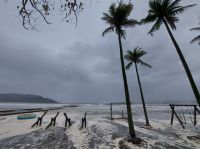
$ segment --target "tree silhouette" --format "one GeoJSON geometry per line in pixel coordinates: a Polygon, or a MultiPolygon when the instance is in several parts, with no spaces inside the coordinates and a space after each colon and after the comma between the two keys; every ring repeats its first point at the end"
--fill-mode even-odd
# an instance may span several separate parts
{"type": "MultiPolygon", "coordinates": [[[[85,7],[85,3],[93,1],[97,2],[94,0],[87,0],[89,1],[81,0],[18,0],[18,3],[17,8],[19,12],[19,16],[20,16],[23,27],[28,30],[30,29],[35,30],[37,30],[37,24],[40,19],[41,19],[48,24],[51,24],[50,18],[55,17],[54,12],[59,12],[59,14],[61,14],[63,20],[67,22],[70,22],[75,23],[76,27],[78,23],[78,18],[79,14],[85,7]]],[[[5,0],[5,1],[9,1],[10,0],[5,0]]]]}
{"type": "Polygon", "coordinates": [[[129,3],[130,4],[124,4],[123,2],[119,2],[117,6],[116,6],[115,2],[114,4],[113,2],[109,8],[108,13],[103,13],[103,15],[102,20],[106,22],[109,26],[110,27],[106,28],[102,34],[102,36],[110,32],[114,32],[117,34],[118,38],[120,53],[120,57],[122,73],[123,79],[124,87],[126,102],[128,118],[129,132],[130,136],[132,140],[137,140],[132,117],[131,103],[130,102],[129,92],[126,74],[125,70],[125,66],[123,57],[123,51],[121,39],[122,37],[125,39],[126,32],[124,29],[124,28],[133,27],[138,23],[136,20],[127,18],[130,16],[130,15],[133,9],[133,5],[129,3]]]}
{"type": "Polygon", "coordinates": [[[149,5],[150,9],[149,9],[147,17],[140,22],[145,23],[143,24],[150,23],[155,22],[155,23],[149,32],[151,35],[156,31],[160,29],[161,25],[164,24],[174,45],[176,49],[181,61],[183,65],[190,83],[195,96],[198,104],[200,107],[200,95],[197,87],[193,79],[192,75],[185,59],[178,44],[175,39],[171,31],[172,28],[172,30],[176,30],[176,26],[175,23],[179,21],[179,18],[176,16],[184,12],[189,8],[190,8],[196,5],[193,5],[181,6],[178,4],[182,1],[180,0],[151,0],[150,2],[149,0],[149,5]]]}
{"type": "Polygon", "coordinates": [[[146,67],[151,68],[151,65],[148,64],[141,60],[142,57],[147,54],[144,50],[141,49],[143,48],[137,47],[132,51],[128,50],[126,56],[125,54],[125,59],[129,62],[126,67],[127,70],[129,70],[134,63],[136,71],[139,87],[141,96],[143,107],[145,117],[146,121],[146,126],[150,126],[150,125],[147,113],[146,106],[143,93],[142,87],[139,74],[137,65],[139,64],[146,67]]]}
{"type": "Polygon", "coordinates": [[[51,23],[48,19],[55,9],[61,13],[63,17],[63,20],[67,22],[72,22],[74,19],[77,26],[78,19],[78,15],[83,9],[83,2],[80,0],[57,0],[59,1],[53,0],[21,0],[18,2],[20,2],[17,8],[19,12],[19,16],[21,16],[23,27],[26,29],[37,29],[36,27],[38,19],[41,18],[48,24],[52,24],[51,23]]]}

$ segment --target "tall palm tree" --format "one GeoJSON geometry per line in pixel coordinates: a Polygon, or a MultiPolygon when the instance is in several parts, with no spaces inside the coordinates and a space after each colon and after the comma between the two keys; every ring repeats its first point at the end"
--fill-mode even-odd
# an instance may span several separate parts
{"type": "Polygon", "coordinates": [[[151,34],[157,30],[159,30],[162,24],[164,24],[174,45],[181,60],[187,75],[189,80],[195,96],[198,104],[199,104],[200,107],[200,95],[197,87],[193,79],[192,75],[185,59],[178,44],[175,39],[171,31],[171,29],[175,31],[176,27],[175,23],[179,21],[179,18],[176,16],[184,12],[189,8],[190,8],[196,5],[193,5],[181,6],[178,4],[182,1],[180,0],[150,0],[149,3],[150,11],[149,9],[148,14],[146,18],[141,20],[141,22],[145,24],[148,23],[156,22],[155,23],[149,32],[151,34]]]}
{"type": "MultiPolygon", "coordinates": [[[[199,42],[199,46],[200,44],[200,35],[199,35],[193,39],[190,43],[199,42]]],[[[200,31],[200,27],[195,27],[197,28],[192,28],[191,31],[200,31]]]]}
{"type": "Polygon", "coordinates": [[[128,50],[126,56],[125,54],[125,59],[129,62],[126,67],[126,68],[128,71],[133,64],[135,65],[135,66],[138,82],[141,95],[142,102],[143,106],[144,113],[146,121],[146,126],[150,126],[150,125],[147,113],[144,97],[141,83],[139,74],[137,64],[139,64],[143,66],[145,66],[149,68],[151,68],[151,65],[148,64],[141,60],[142,57],[147,54],[143,49],[142,51],[142,48],[137,47],[132,51],[128,50]]]}
{"type": "Polygon", "coordinates": [[[103,36],[110,32],[115,32],[118,36],[118,38],[120,53],[121,66],[123,79],[124,87],[126,102],[127,109],[128,121],[130,137],[133,139],[137,138],[136,137],[133,121],[132,116],[131,104],[130,101],[129,92],[126,74],[125,70],[125,66],[123,57],[123,50],[121,40],[122,37],[125,38],[126,32],[123,28],[134,27],[134,26],[139,23],[136,20],[128,18],[132,11],[133,7],[133,5],[129,3],[130,4],[124,4],[123,2],[119,2],[117,7],[115,3],[112,3],[109,8],[108,13],[103,13],[103,15],[102,20],[106,22],[109,26],[110,27],[106,28],[102,34],[102,36],[103,36]]]}

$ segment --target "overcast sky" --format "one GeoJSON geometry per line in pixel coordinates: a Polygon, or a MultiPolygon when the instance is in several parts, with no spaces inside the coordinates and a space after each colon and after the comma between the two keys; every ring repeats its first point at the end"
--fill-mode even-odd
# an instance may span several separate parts
{"type": "MultiPolygon", "coordinates": [[[[124,101],[124,96],[123,83],[120,64],[118,43],[116,34],[113,33],[104,37],[100,36],[107,25],[101,20],[102,13],[107,11],[111,2],[110,0],[92,1],[88,0],[84,10],[79,16],[79,20],[77,28],[72,24],[63,22],[58,14],[54,14],[54,17],[49,20],[53,23],[49,26],[43,22],[38,23],[39,32],[33,31],[28,31],[23,28],[17,13],[17,1],[9,0],[6,4],[3,0],[0,3],[0,93],[13,93],[36,94],[55,99],[61,102],[102,103],[124,101]]],[[[130,50],[139,45],[149,53],[143,57],[144,61],[152,65],[153,69],[144,68],[139,65],[139,70],[144,91],[145,99],[147,102],[172,100],[188,101],[188,103],[195,99],[191,88],[183,67],[174,47],[164,26],[152,36],[147,34],[152,24],[151,25],[139,26],[127,30],[127,39],[122,41],[124,50],[130,50]]],[[[181,4],[185,5],[195,3],[197,6],[180,15],[180,21],[177,25],[177,30],[173,32],[179,44],[191,70],[197,85],[200,91],[200,47],[197,43],[190,45],[190,40],[198,34],[194,32],[189,31],[190,28],[198,26],[200,14],[200,0],[183,0],[181,4]]],[[[140,101],[140,95],[134,67],[127,72],[130,93],[132,102],[140,101]]],[[[134,10],[131,17],[139,20],[147,16],[148,4],[147,0],[132,0],[134,6],[134,10]]]]}

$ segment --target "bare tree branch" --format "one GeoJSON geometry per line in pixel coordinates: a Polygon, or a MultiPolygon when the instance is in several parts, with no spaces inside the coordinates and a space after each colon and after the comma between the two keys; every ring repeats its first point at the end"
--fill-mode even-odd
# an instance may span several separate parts
{"type": "Polygon", "coordinates": [[[83,9],[83,4],[82,0],[60,0],[60,1],[59,5],[56,0],[21,0],[21,4],[17,6],[17,7],[19,11],[19,16],[21,16],[22,20],[22,24],[25,29],[29,30],[30,29],[34,29],[35,31],[37,22],[41,17],[47,24],[51,24],[48,17],[53,13],[54,9],[54,7],[58,7],[58,10],[64,15],[63,20],[65,20],[67,22],[73,22],[74,18],[77,27],[78,19],[78,15],[83,9]]]}

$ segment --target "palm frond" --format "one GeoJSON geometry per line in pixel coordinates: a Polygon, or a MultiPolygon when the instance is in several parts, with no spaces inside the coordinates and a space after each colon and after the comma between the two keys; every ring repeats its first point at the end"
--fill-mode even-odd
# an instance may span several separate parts
{"type": "Polygon", "coordinates": [[[190,29],[190,31],[194,31],[195,30],[200,31],[200,27],[198,27],[190,29]]]}
{"type": "Polygon", "coordinates": [[[114,16],[116,11],[116,4],[114,3],[113,2],[110,6],[109,10],[109,14],[112,16],[114,16]]]}
{"type": "Polygon", "coordinates": [[[131,3],[127,4],[124,4],[123,1],[120,1],[118,6],[117,9],[119,13],[123,14],[126,19],[129,15],[130,17],[130,13],[131,13],[133,9],[133,5],[131,3]]]}
{"type": "Polygon", "coordinates": [[[102,36],[105,36],[107,33],[114,32],[114,26],[111,26],[109,27],[103,31],[102,36]]]}
{"type": "Polygon", "coordinates": [[[126,70],[129,70],[130,68],[133,64],[133,62],[129,62],[126,66],[126,70]]]}
{"type": "Polygon", "coordinates": [[[176,7],[178,5],[180,5],[178,4],[182,1],[180,0],[175,0],[175,1],[171,3],[169,7],[172,8],[172,7],[176,7]]]}
{"type": "Polygon", "coordinates": [[[137,60],[139,61],[137,62],[143,66],[150,68],[152,68],[152,66],[141,60],[137,60]]]}
{"type": "Polygon", "coordinates": [[[178,6],[173,9],[170,11],[169,10],[169,14],[174,15],[178,15],[184,12],[188,9],[192,7],[196,6],[196,4],[191,4],[193,5],[189,5],[182,7],[183,6],[178,6]]]}
{"type": "Polygon", "coordinates": [[[162,8],[164,9],[168,7],[169,7],[172,2],[172,0],[162,0],[161,5],[162,3],[162,8]]]}
{"type": "Polygon", "coordinates": [[[128,50],[126,56],[125,54],[124,58],[129,61],[131,60],[131,55],[133,54],[132,51],[128,50]]]}
{"type": "MultiPolygon", "coordinates": [[[[200,35],[199,35],[193,39],[192,40],[190,43],[199,42],[199,46],[200,44],[200,35]]],[[[190,31],[200,31],[200,27],[198,27],[190,29],[190,31]]]]}
{"type": "Polygon", "coordinates": [[[140,24],[137,20],[131,19],[124,21],[122,25],[125,27],[134,27],[136,25],[140,25],[140,24]]]}
{"type": "Polygon", "coordinates": [[[114,24],[114,18],[110,15],[106,13],[103,13],[103,17],[101,19],[105,21],[107,25],[108,24],[110,25],[114,24]]]}
{"type": "Polygon", "coordinates": [[[153,35],[153,31],[154,32],[160,29],[160,28],[162,24],[163,23],[161,18],[157,19],[156,23],[155,23],[148,33],[151,35],[153,35]]]}
{"type": "Polygon", "coordinates": [[[196,37],[189,43],[199,42],[200,45],[200,35],[196,37]]]}
{"type": "Polygon", "coordinates": [[[126,31],[121,28],[115,28],[115,32],[120,35],[120,37],[124,38],[125,40],[126,36],[126,31]]]}
{"type": "Polygon", "coordinates": [[[146,18],[143,19],[139,22],[142,24],[152,23],[152,22],[156,21],[157,17],[158,16],[154,15],[149,14],[146,18]]]}
{"type": "Polygon", "coordinates": [[[176,30],[176,25],[174,24],[180,20],[176,17],[171,16],[169,17],[165,17],[166,22],[169,24],[172,30],[176,30]]]}

